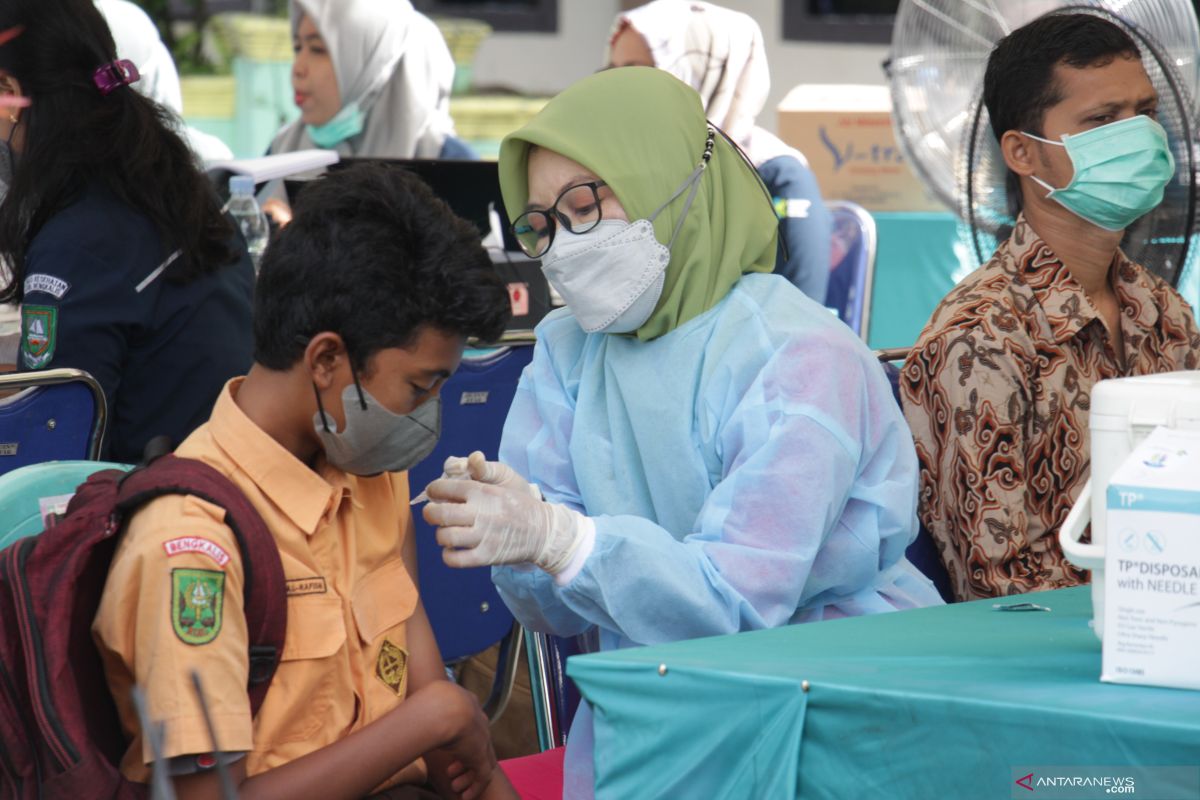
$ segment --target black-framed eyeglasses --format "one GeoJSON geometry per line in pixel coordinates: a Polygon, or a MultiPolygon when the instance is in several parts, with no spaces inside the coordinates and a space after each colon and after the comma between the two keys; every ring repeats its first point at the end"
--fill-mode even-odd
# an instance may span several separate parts
{"type": "Polygon", "coordinates": [[[526,211],[513,222],[512,231],[519,245],[528,256],[536,258],[544,254],[553,242],[557,225],[561,225],[568,231],[578,234],[585,233],[594,228],[602,219],[600,189],[608,185],[603,181],[597,180],[568,187],[561,193],[549,209],[544,210],[536,209],[526,211]]]}

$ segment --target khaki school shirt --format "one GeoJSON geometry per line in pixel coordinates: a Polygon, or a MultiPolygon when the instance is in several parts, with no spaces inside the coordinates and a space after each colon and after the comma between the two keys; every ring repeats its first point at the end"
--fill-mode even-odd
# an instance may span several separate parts
{"type": "MultiPolygon", "coordinates": [[[[136,683],[144,689],[151,719],[166,723],[163,757],[211,753],[214,749],[189,677],[192,668],[200,672],[222,752],[247,752],[247,773],[254,776],[340,740],[397,707],[407,691],[406,622],[417,606],[417,589],[401,558],[402,546],[410,531],[409,492],[406,473],[359,478],[320,462],[315,473],[250,421],[233,401],[241,379],[233,379],[222,391],[209,422],[190,435],[177,454],[204,461],[229,477],[256,507],[278,544],[287,583],[288,627],[282,659],[258,715],[252,719],[247,691],[248,645],[242,593],[243,567],[236,542],[219,509],[197,498],[172,496],[155,500],[134,516],[117,548],[93,630],[124,729],[132,742],[120,766],[128,778],[147,782],[152,754],[138,722],[129,690],[136,683]]],[[[401,772],[404,781],[425,779],[421,762],[401,772]]]]}

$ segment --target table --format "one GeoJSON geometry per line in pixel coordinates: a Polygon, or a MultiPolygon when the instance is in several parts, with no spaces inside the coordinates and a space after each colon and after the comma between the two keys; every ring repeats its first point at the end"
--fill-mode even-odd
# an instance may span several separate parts
{"type": "MultiPolygon", "coordinates": [[[[1006,603],[1029,600],[1050,608],[1049,612],[999,612],[989,600],[588,655],[569,659],[568,672],[594,707],[597,798],[977,798],[1014,798],[1013,767],[1028,765],[1200,765],[1200,692],[1100,684],[1100,643],[1090,628],[1090,588],[1081,587],[1004,599],[1006,603]]],[[[1200,797],[1200,769],[1195,790],[1200,797]]]]}

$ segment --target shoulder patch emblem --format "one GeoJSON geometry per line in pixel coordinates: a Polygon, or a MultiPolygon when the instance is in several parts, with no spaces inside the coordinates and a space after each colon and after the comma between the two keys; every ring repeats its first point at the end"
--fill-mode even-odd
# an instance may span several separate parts
{"type": "Polygon", "coordinates": [[[70,284],[66,281],[54,276],[42,273],[36,273],[26,276],[23,288],[26,295],[37,292],[47,294],[61,300],[70,288],[70,284]]]}
{"type": "Polygon", "coordinates": [[[53,358],[56,342],[58,308],[51,306],[44,306],[23,304],[21,308],[21,353],[25,366],[30,369],[38,369],[47,365],[53,358]]]}
{"type": "Polygon", "coordinates": [[[394,644],[389,639],[384,639],[377,658],[376,675],[386,686],[398,696],[403,697],[406,680],[407,652],[402,648],[394,644]]]}
{"type": "Polygon", "coordinates": [[[223,615],[223,597],[225,574],[219,571],[198,569],[173,569],[172,578],[171,620],[173,629],[180,640],[189,645],[202,645],[212,642],[220,632],[223,615]]]}
{"type": "Polygon", "coordinates": [[[223,567],[229,562],[230,557],[224,549],[210,540],[200,537],[181,537],[164,542],[164,548],[168,557],[189,553],[201,553],[212,559],[218,566],[223,567]]]}

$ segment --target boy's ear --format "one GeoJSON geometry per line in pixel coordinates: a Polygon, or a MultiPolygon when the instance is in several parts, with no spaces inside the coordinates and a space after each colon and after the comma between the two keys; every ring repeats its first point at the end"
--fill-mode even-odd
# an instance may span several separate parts
{"type": "Polygon", "coordinates": [[[304,368],[308,372],[313,383],[320,389],[327,389],[333,384],[337,370],[348,356],[343,340],[339,334],[331,332],[322,332],[312,338],[305,349],[303,357],[304,368]]]}

